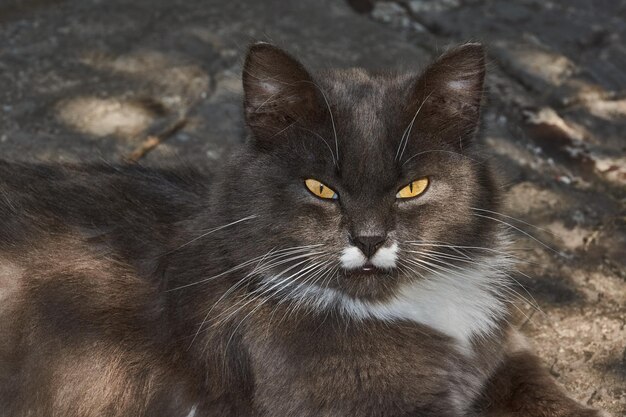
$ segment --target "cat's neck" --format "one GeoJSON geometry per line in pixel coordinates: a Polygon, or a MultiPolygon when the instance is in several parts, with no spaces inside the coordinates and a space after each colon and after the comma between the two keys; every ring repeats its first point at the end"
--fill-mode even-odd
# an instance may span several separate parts
{"type": "Polygon", "coordinates": [[[371,301],[354,298],[331,288],[324,288],[312,285],[293,296],[307,301],[308,307],[321,311],[327,309],[337,309],[346,319],[360,321],[371,319],[388,322],[409,321],[431,328],[451,338],[463,349],[468,349],[474,338],[487,337],[497,329],[508,313],[508,305],[505,288],[509,284],[508,273],[510,261],[506,256],[494,255],[484,258],[483,263],[449,272],[432,274],[400,286],[393,296],[383,301],[371,301]]]}

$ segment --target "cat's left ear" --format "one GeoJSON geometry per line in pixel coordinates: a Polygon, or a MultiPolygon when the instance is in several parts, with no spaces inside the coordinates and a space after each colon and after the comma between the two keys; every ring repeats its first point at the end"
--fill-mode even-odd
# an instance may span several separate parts
{"type": "Polygon", "coordinates": [[[425,70],[415,84],[407,113],[412,119],[416,113],[415,125],[426,135],[439,138],[450,143],[456,147],[462,147],[468,145],[478,128],[485,73],[485,57],[482,45],[477,43],[468,43],[452,49],[445,53],[425,70]]]}
{"type": "Polygon", "coordinates": [[[243,71],[244,107],[246,121],[258,142],[266,144],[279,140],[278,136],[296,122],[304,122],[317,116],[319,106],[316,88],[312,78],[299,61],[284,51],[270,44],[261,42],[253,44],[248,51],[243,71]]]}

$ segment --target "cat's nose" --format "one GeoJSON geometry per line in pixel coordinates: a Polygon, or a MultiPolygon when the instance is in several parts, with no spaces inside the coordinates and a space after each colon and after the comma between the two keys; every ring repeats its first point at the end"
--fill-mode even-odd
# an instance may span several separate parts
{"type": "Polygon", "coordinates": [[[361,236],[356,236],[352,238],[354,245],[358,247],[368,259],[382,246],[386,239],[386,236],[382,235],[363,235],[361,236]]]}

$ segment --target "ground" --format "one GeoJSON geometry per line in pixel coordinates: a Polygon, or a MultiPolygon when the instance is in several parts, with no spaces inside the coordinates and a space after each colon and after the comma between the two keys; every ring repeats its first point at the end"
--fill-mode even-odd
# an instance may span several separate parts
{"type": "Polygon", "coordinates": [[[520,324],[530,337],[554,377],[579,400],[621,416],[626,413],[626,87],[626,1],[565,0],[551,1],[423,0],[378,2],[373,0],[232,1],[228,0],[2,0],[0,7],[0,156],[14,160],[89,161],[139,160],[143,165],[189,163],[208,169],[218,166],[223,156],[246,136],[242,125],[240,67],[246,46],[253,39],[270,41],[289,49],[311,67],[356,66],[418,70],[447,46],[470,40],[483,42],[488,47],[489,73],[487,82],[484,145],[505,180],[508,194],[506,217],[518,239],[520,295],[520,324]]]}

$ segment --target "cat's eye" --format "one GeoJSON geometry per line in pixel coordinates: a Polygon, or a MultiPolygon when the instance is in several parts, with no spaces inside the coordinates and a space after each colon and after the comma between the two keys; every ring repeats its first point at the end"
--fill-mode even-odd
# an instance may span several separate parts
{"type": "Polygon", "coordinates": [[[338,199],[338,196],[336,192],[324,184],[317,180],[313,179],[305,179],[305,185],[308,190],[316,196],[323,199],[338,199]]]}
{"type": "Polygon", "coordinates": [[[413,181],[402,188],[396,193],[396,198],[401,199],[406,199],[416,197],[423,193],[427,189],[429,182],[428,178],[424,177],[413,181]]]}

